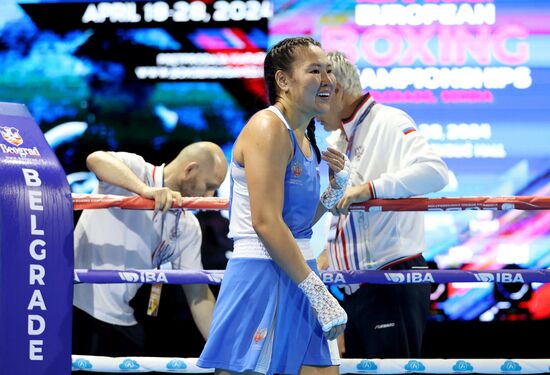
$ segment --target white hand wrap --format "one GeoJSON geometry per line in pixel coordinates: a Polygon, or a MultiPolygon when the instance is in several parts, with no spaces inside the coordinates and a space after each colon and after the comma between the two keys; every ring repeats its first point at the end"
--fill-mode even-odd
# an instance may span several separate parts
{"type": "Polygon", "coordinates": [[[347,155],[343,154],[344,158],[344,167],[340,171],[335,173],[334,175],[336,184],[337,184],[340,189],[345,189],[347,186],[348,181],[351,174],[351,163],[347,155]]]}
{"type": "Polygon", "coordinates": [[[351,163],[346,155],[344,154],[345,163],[343,169],[338,172],[334,173],[334,177],[338,188],[334,188],[329,183],[329,185],[322,194],[320,198],[321,203],[329,210],[333,208],[341,199],[345,193],[351,172],[351,163]]]}
{"type": "Polygon", "coordinates": [[[347,323],[347,314],[330,293],[321,280],[313,271],[298,286],[305,294],[317,316],[317,318],[324,332],[329,332],[333,327],[347,323]]]}

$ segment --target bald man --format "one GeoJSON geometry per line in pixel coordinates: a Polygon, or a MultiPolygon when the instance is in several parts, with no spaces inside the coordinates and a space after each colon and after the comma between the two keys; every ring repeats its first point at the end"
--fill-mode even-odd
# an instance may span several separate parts
{"type": "MultiPolygon", "coordinates": [[[[87,166],[101,180],[93,193],[129,196],[136,195],[155,200],[155,211],[114,209],[84,210],[74,231],[75,251],[75,268],[88,269],[154,269],[168,263],[174,269],[202,269],[200,250],[202,237],[199,223],[192,213],[169,209],[174,201],[181,205],[182,197],[197,196],[213,196],[225,178],[227,170],[227,159],[219,146],[209,142],[198,142],[185,147],[176,158],[166,165],[155,166],[147,162],[140,156],[133,153],[96,151],[87,157],[87,166]]],[[[103,355],[112,357],[142,355],[144,347],[144,329],[136,320],[129,302],[136,294],[141,284],[79,284],[74,287],[73,354],[103,355]]],[[[204,284],[182,286],[194,320],[203,337],[207,338],[215,300],[208,286],[204,284]]]]}

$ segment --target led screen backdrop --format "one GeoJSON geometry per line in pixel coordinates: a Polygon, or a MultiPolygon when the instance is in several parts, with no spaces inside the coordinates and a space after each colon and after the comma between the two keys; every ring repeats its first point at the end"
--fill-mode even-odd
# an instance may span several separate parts
{"type": "Polygon", "coordinates": [[[157,163],[171,160],[183,145],[198,140],[211,140],[227,148],[246,120],[254,111],[265,106],[262,63],[267,45],[267,20],[271,13],[271,3],[214,1],[188,3],[184,1],[147,3],[143,2],[33,1],[19,3],[9,0],[0,2],[0,96],[3,101],[13,101],[25,103],[53,143],[76,191],[80,189],[78,181],[85,184],[81,189],[89,190],[83,162],[88,152],[98,147],[116,150],[139,150],[145,158],[157,163]]]}
{"type": "MultiPolygon", "coordinates": [[[[0,2],[0,100],[25,103],[58,153],[74,192],[89,192],[95,181],[85,168],[85,155],[98,148],[137,151],[156,164],[171,159],[182,146],[198,139],[216,141],[230,153],[232,141],[251,114],[267,104],[261,77],[265,50],[283,37],[308,34],[321,41],[326,50],[341,49],[358,67],[364,88],[380,102],[406,110],[448,163],[452,182],[436,196],[511,195],[548,195],[550,159],[550,108],[548,96],[550,81],[550,5],[546,1],[472,0],[388,1],[383,0],[349,1],[136,1],[26,1],[6,0],[0,2]]],[[[550,264],[550,212],[505,212],[434,212],[426,215],[427,249],[425,254],[435,268],[497,269],[506,267],[547,268],[550,264]]],[[[476,320],[513,319],[542,319],[550,316],[550,285],[517,285],[505,288],[491,284],[459,285],[434,285],[434,318],[476,320]]],[[[323,241],[323,223],[316,226],[314,246],[321,249],[323,241]]]]}
{"type": "MultiPolygon", "coordinates": [[[[549,185],[550,91],[550,4],[544,1],[456,1],[452,0],[400,1],[368,0],[325,2],[303,1],[277,3],[270,25],[270,35],[273,41],[291,35],[310,34],[319,39],[327,50],[340,49],[358,66],[363,86],[379,101],[405,110],[415,119],[420,129],[444,158],[451,170],[451,182],[440,196],[505,195],[548,195],[549,185]]],[[[426,214],[428,251],[425,256],[440,268],[493,269],[507,267],[546,268],[550,265],[550,245],[548,238],[550,213],[542,211],[537,213],[463,212],[426,214]]],[[[544,318],[550,316],[549,286],[533,285],[534,291],[520,285],[507,288],[493,288],[493,284],[455,285],[434,290],[433,298],[440,297],[434,305],[445,318],[486,320],[544,318]]]]}

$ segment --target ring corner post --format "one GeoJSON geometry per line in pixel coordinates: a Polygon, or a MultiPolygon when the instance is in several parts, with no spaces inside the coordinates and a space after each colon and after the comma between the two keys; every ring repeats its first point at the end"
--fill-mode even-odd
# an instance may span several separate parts
{"type": "Polygon", "coordinates": [[[44,375],[48,374],[67,375],[71,373],[72,309],[74,256],[73,249],[73,211],[71,194],[65,173],[39,127],[23,104],[0,102],[0,218],[0,369],[8,369],[11,375],[44,375]]]}

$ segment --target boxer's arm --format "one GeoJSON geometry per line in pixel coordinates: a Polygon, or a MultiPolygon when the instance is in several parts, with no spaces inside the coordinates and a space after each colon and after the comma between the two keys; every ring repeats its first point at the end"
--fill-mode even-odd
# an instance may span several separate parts
{"type": "Polygon", "coordinates": [[[284,200],[284,184],[286,168],[292,156],[293,148],[287,129],[275,115],[268,113],[262,113],[255,116],[247,125],[240,137],[239,148],[244,164],[250,201],[252,226],[273,259],[288,275],[297,284],[306,278],[311,271],[300,251],[296,241],[282,216],[284,200]]]}

